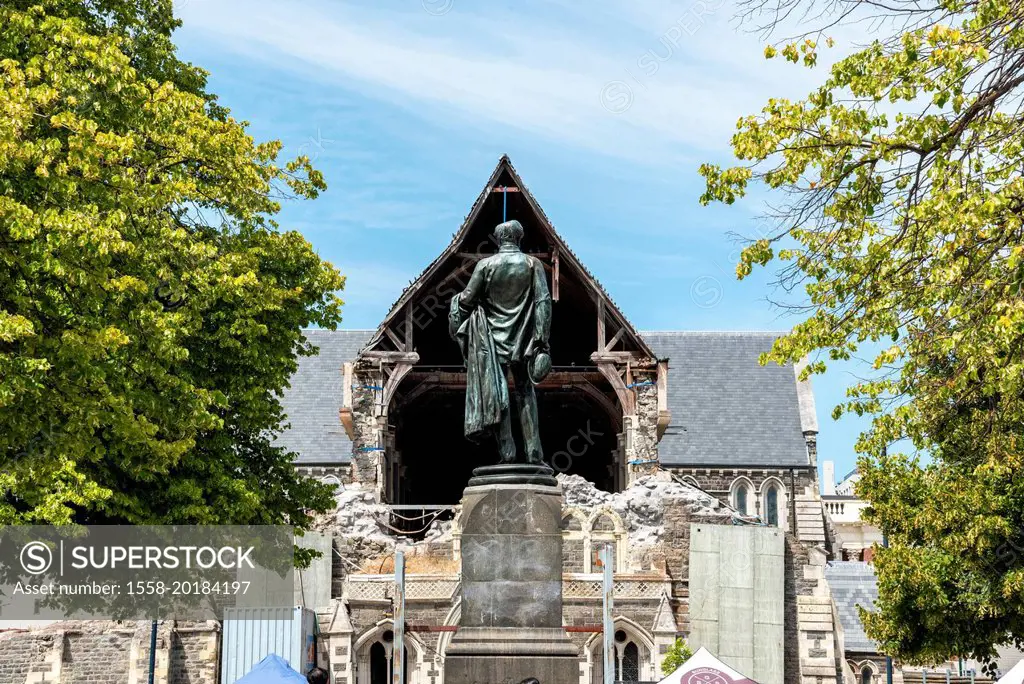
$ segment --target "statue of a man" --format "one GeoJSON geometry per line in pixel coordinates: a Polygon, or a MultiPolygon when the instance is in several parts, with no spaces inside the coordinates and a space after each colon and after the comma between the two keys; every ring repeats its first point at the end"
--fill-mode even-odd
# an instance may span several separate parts
{"type": "Polygon", "coordinates": [[[483,259],[477,264],[465,290],[453,298],[449,318],[451,336],[460,344],[467,367],[467,391],[464,429],[467,438],[478,441],[492,434],[497,437],[501,463],[518,463],[512,428],[512,415],[507,376],[510,371],[514,382],[514,403],[521,431],[526,463],[541,464],[543,457],[539,434],[537,404],[534,386],[550,369],[548,350],[551,313],[551,300],[542,262],[522,252],[519,245],[525,231],[519,221],[513,220],[498,225],[494,231],[500,247],[497,253],[483,259]]]}

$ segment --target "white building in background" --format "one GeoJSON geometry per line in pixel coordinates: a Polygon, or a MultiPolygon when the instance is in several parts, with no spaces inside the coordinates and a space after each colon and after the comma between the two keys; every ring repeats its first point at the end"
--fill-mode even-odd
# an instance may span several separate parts
{"type": "MultiPolygon", "coordinates": [[[[855,485],[861,477],[856,468],[837,481],[834,461],[822,461],[822,501],[826,524],[834,535],[833,553],[836,559],[828,563],[825,573],[842,631],[842,649],[849,669],[844,680],[850,684],[850,672],[857,684],[885,684],[885,656],[865,633],[859,617],[858,607],[870,608],[879,595],[872,565],[874,544],[883,545],[882,531],[862,520],[862,513],[870,504],[856,496],[855,485]]],[[[897,665],[894,672],[894,684],[945,684],[948,669],[950,683],[970,684],[976,680],[982,681],[983,663],[968,659],[954,660],[927,668],[897,665]]],[[[1009,646],[997,647],[997,672],[1006,673],[1024,658],[1024,653],[1009,646]]]]}
{"type": "Polygon", "coordinates": [[[822,479],[822,503],[826,514],[826,518],[834,532],[837,551],[837,560],[870,561],[873,555],[872,548],[874,544],[881,544],[883,540],[879,529],[862,520],[862,512],[868,506],[867,502],[857,497],[854,491],[855,484],[860,478],[860,474],[855,469],[843,477],[841,481],[836,482],[834,461],[824,461],[822,479]]]}

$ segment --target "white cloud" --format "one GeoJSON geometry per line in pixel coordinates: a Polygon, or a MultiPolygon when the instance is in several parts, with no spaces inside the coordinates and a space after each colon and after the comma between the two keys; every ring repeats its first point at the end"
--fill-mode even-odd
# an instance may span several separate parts
{"type": "Polygon", "coordinates": [[[762,61],[760,41],[729,26],[732,10],[717,0],[671,3],[664,0],[636,4],[607,0],[594,6],[551,3],[543,10],[527,5],[517,12],[473,6],[482,14],[471,14],[467,3],[456,3],[449,13],[435,17],[411,2],[417,11],[395,12],[373,5],[354,6],[342,3],[297,5],[266,0],[194,0],[183,7],[184,32],[199,32],[240,53],[285,65],[328,88],[335,83],[416,110],[432,118],[454,118],[459,124],[514,129],[571,146],[658,165],[722,148],[739,116],[758,110],[768,96],[799,95],[824,74],[762,61]]]}

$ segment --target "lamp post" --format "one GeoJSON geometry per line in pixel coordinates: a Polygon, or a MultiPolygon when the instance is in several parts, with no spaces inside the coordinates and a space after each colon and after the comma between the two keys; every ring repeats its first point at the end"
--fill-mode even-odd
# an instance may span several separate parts
{"type": "Polygon", "coordinates": [[[155,619],[151,621],[150,647],[149,654],[149,661],[148,684],[154,684],[155,678],[156,652],[158,623],[155,619]]]}
{"type": "Polygon", "coordinates": [[[603,568],[603,626],[602,630],[603,646],[603,684],[614,684],[614,635],[613,608],[613,595],[614,591],[613,568],[614,559],[612,545],[607,543],[600,551],[603,568]]]}

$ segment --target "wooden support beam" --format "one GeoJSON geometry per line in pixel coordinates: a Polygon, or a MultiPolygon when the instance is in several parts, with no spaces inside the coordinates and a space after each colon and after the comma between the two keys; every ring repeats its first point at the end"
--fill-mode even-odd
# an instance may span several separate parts
{"type": "MultiPolygon", "coordinates": [[[[483,253],[474,253],[458,252],[454,256],[469,260],[478,260],[492,255],[483,253]]],[[[525,252],[525,254],[529,255],[541,260],[550,259],[552,255],[550,252],[525,252]]]]}
{"type": "MultiPolygon", "coordinates": [[[[407,362],[403,361],[395,364],[384,386],[382,404],[385,411],[389,405],[394,394],[402,380],[411,370],[415,362],[407,362]]],[[[416,356],[418,361],[418,354],[412,353],[416,356]]]]}
{"type": "Polygon", "coordinates": [[[519,188],[515,186],[497,186],[490,189],[490,192],[501,193],[516,193],[521,192],[519,188]]]}
{"type": "Polygon", "coordinates": [[[606,347],[605,314],[604,299],[598,295],[597,300],[597,350],[605,351],[606,347]]]}
{"type": "Polygon", "coordinates": [[[657,436],[660,441],[671,421],[671,414],[668,403],[668,394],[667,390],[668,378],[668,360],[659,360],[657,366],[657,378],[656,382],[657,392],[658,416],[657,421],[657,436]]]}
{"type": "MultiPolygon", "coordinates": [[[[597,372],[585,372],[553,371],[537,386],[543,389],[565,389],[603,381],[603,375],[597,372]]],[[[406,377],[415,380],[428,383],[434,387],[442,387],[461,388],[466,386],[466,373],[433,372],[429,371],[415,370],[406,377]]]]}
{"type": "Polygon", "coordinates": [[[626,351],[606,351],[592,353],[590,359],[596,364],[607,363],[624,363],[627,361],[635,361],[639,359],[634,352],[626,351]]]}
{"type": "Polygon", "coordinates": [[[404,342],[389,328],[385,328],[385,333],[392,343],[394,344],[397,351],[404,351],[404,342]]]}
{"type": "Polygon", "coordinates": [[[393,351],[382,351],[372,350],[364,352],[360,355],[363,358],[377,360],[394,363],[407,362],[411,364],[416,364],[419,360],[419,354],[415,352],[393,351]]]}
{"type": "Polygon", "coordinates": [[[623,415],[633,415],[635,412],[635,398],[632,391],[626,387],[617,364],[606,362],[598,362],[598,369],[608,381],[619,400],[622,408],[623,415]]]}
{"type": "Polygon", "coordinates": [[[406,306],[405,325],[405,343],[403,349],[407,352],[413,352],[413,307],[411,303],[406,306]]]}
{"type": "Polygon", "coordinates": [[[342,406],[339,411],[339,417],[346,434],[350,440],[355,440],[354,420],[352,410],[352,404],[353,364],[350,362],[343,364],[342,372],[343,376],[343,401],[342,406]]]}
{"type": "Polygon", "coordinates": [[[606,345],[603,350],[605,352],[609,352],[621,339],[626,331],[626,329],[623,325],[618,331],[606,345]]]}
{"type": "Polygon", "coordinates": [[[602,406],[611,419],[613,424],[617,430],[621,430],[622,426],[622,413],[608,397],[606,394],[589,382],[582,382],[574,385],[602,406]]]}
{"type": "Polygon", "coordinates": [[[560,275],[560,257],[556,246],[552,250],[552,300],[555,302],[559,301],[560,275]]]}
{"type": "MultiPolygon", "coordinates": [[[[465,255],[468,257],[473,259],[464,263],[457,269],[446,276],[433,291],[440,293],[451,280],[458,278],[467,273],[473,266],[475,260],[478,255],[465,255]]],[[[469,282],[463,284],[463,286],[469,282]]]]}

